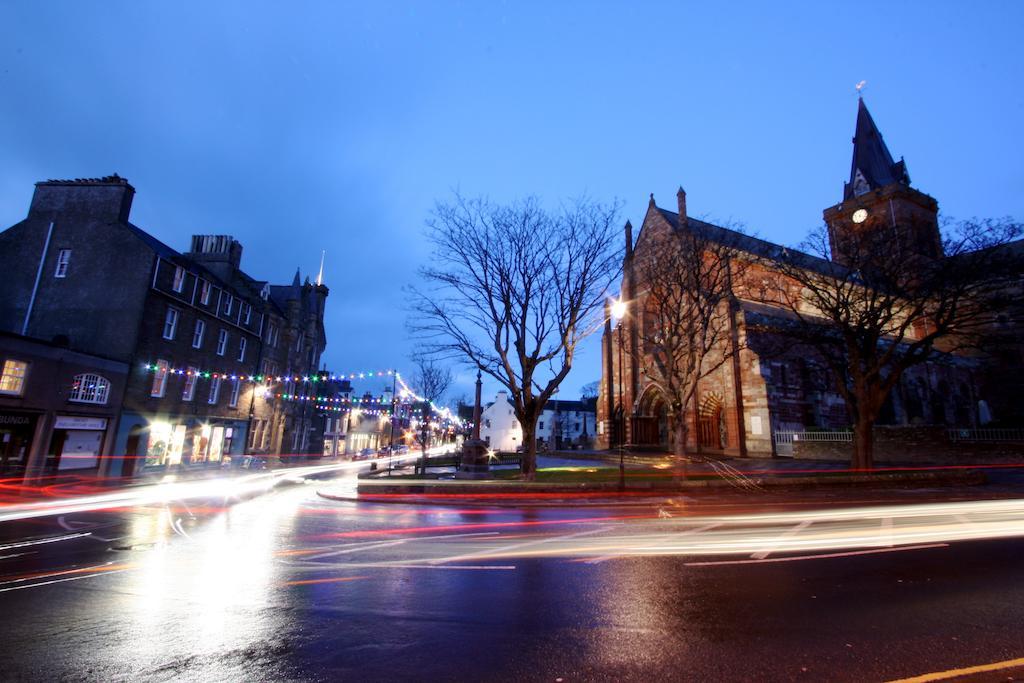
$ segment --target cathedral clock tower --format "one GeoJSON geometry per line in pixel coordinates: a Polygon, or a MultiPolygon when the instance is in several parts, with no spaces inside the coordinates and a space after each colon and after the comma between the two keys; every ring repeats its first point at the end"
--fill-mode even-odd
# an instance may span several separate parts
{"type": "Polygon", "coordinates": [[[832,259],[842,264],[849,260],[848,246],[862,236],[876,237],[896,253],[936,259],[942,257],[943,251],[937,221],[938,206],[935,199],[911,187],[905,161],[894,161],[863,100],[859,99],[853,155],[849,182],[844,184],[843,202],[823,211],[829,234],[832,259]]]}

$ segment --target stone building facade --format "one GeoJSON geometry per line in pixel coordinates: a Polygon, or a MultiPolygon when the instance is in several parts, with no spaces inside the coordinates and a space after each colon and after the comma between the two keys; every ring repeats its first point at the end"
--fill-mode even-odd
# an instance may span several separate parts
{"type": "Polygon", "coordinates": [[[297,280],[281,288],[253,278],[241,270],[242,245],[226,235],[193,235],[189,252],[180,253],[129,222],[135,188],[117,175],[104,178],[38,182],[26,219],[0,233],[0,271],[9,275],[0,281],[0,329],[127,364],[129,369],[112,442],[105,450],[101,472],[123,476],[180,466],[216,466],[249,450],[263,454],[310,453],[310,402],[283,398],[312,395],[316,383],[312,381],[327,341],[322,323],[328,287],[297,280]]]}
{"type": "MultiPolygon", "coordinates": [[[[729,359],[698,384],[694,405],[687,408],[689,448],[739,455],[776,455],[775,434],[792,430],[849,428],[850,420],[843,399],[832,389],[823,365],[789,345],[784,334],[786,311],[752,294],[755,281],[781,277],[767,265],[781,258],[799,259],[802,267],[828,272],[830,262],[689,217],[686,208],[686,193],[679,188],[676,212],[657,206],[652,195],[638,238],[634,242],[631,224],[627,223],[622,295],[632,311],[644,310],[644,285],[630,266],[636,259],[683,231],[696,231],[711,240],[731,244],[750,257],[742,278],[737,276],[728,305],[729,340],[718,350],[729,359]]],[[[943,257],[935,199],[912,187],[904,160],[895,163],[865,105],[859,102],[850,181],[844,185],[842,202],[824,209],[833,260],[843,262],[846,237],[856,230],[885,230],[899,247],[935,259],[943,257]]],[[[652,381],[641,372],[639,333],[643,318],[629,313],[613,327],[610,304],[602,347],[602,377],[598,407],[598,446],[625,444],[638,448],[670,450],[672,422],[665,398],[652,381]]],[[[942,425],[974,427],[985,421],[989,404],[998,415],[1018,414],[993,389],[1000,382],[983,383],[989,361],[981,357],[948,357],[942,362],[929,362],[906,371],[883,409],[879,425],[942,425]]],[[[1020,316],[1012,315],[1005,320],[1006,362],[1004,381],[1014,386],[1021,382],[1020,316]]],[[[1019,242],[1005,248],[1019,249],[1019,242]]]]}

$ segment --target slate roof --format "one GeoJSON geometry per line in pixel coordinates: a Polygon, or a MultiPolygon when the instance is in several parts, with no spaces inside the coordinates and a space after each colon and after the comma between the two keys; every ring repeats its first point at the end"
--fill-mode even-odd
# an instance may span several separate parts
{"type": "Polygon", "coordinates": [[[867,191],[877,189],[897,182],[907,185],[911,184],[904,160],[895,163],[863,100],[859,99],[855,136],[853,140],[854,150],[851,164],[850,181],[844,185],[844,200],[867,191]]]}
{"type": "MultiPolygon", "coordinates": [[[[828,260],[791,248],[692,218],[687,217],[687,228],[711,241],[732,246],[740,250],[762,258],[789,263],[825,274],[840,274],[837,265],[828,260]]],[[[656,207],[660,214],[675,231],[679,231],[679,217],[677,213],[656,207]]]]}

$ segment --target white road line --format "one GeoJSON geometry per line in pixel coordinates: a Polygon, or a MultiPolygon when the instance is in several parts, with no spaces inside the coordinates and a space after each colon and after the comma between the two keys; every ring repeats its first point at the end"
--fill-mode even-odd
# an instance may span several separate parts
{"type": "MultiPolygon", "coordinates": [[[[716,522],[692,529],[670,536],[673,540],[683,536],[688,536],[700,533],[722,525],[722,522],[716,522]]],[[[614,555],[606,555],[584,560],[583,563],[588,564],[596,564],[613,559],[620,559],[626,557],[630,557],[631,555],[612,554],[614,555]]]]}
{"type": "Polygon", "coordinates": [[[881,519],[881,537],[886,540],[885,547],[891,547],[894,545],[893,534],[893,519],[890,517],[886,517],[881,519]]]}
{"type": "Polygon", "coordinates": [[[774,563],[834,558],[863,555],[918,550],[924,549],[949,547],[948,543],[937,543],[895,547],[822,554],[796,556],[777,558],[696,562],[686,563],[686,566],[706,566],[774,563]]]}
{"type": "Polygon", "coordinates": [[[84,532],[61,536],[29,541],[25,541],[3,545],[0,545],[0,551],[4,550],[35,545],[51,543],[83,537],[90,536],[92,532],[84,532]]]}
{"type": "Polygon", "coordinates": [[[759,551],[752,554],[750,558],[757,560],[762,560],[768,557],[774,549],[774,545],[793,536],[811,524],[812,520],[804,520],[772,540],[772,545],[768,546],[765,550],[759,551]]]}
{"type": "Polygon", "coordinates": [[[122,569],[118,570],[112,570],[105,572],[65,578],[30,584],[20,586],[16,586],[4,588],[0,588],[0,592],[4,592],[18,590],[41,587],[58,583],[99,577],[122,572],[129,571],[129,569],[122,569]]]}
{"type": "Polygon", "coordinates": [[[491,556],[501,556],[506,554],[510,551],[552,542],[565,540],[607,531],[612,526],[603,526],[596,529],[592,529],[572,534],[563,535],[508,545],[482,551],[432,560],[430,564],[437,564],[455,562],[470,559],[479,559],[491,556]]]}

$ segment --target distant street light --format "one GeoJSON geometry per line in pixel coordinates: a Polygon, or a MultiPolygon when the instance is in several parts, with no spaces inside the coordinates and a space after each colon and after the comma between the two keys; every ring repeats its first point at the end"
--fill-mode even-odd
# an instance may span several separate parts
{"type": "Polygon", "coordinates": [[[627,304],[620,298],[614,301],[611,307],[611,313],[617,324],[618,342],[618,391],[617,438],[620,458],[619,467],[619,489],[623,491],[625,487],[624,466],[624,453],[625,419],[623,404],[623,358],[622,321],[627,312],[627,304]]]}

